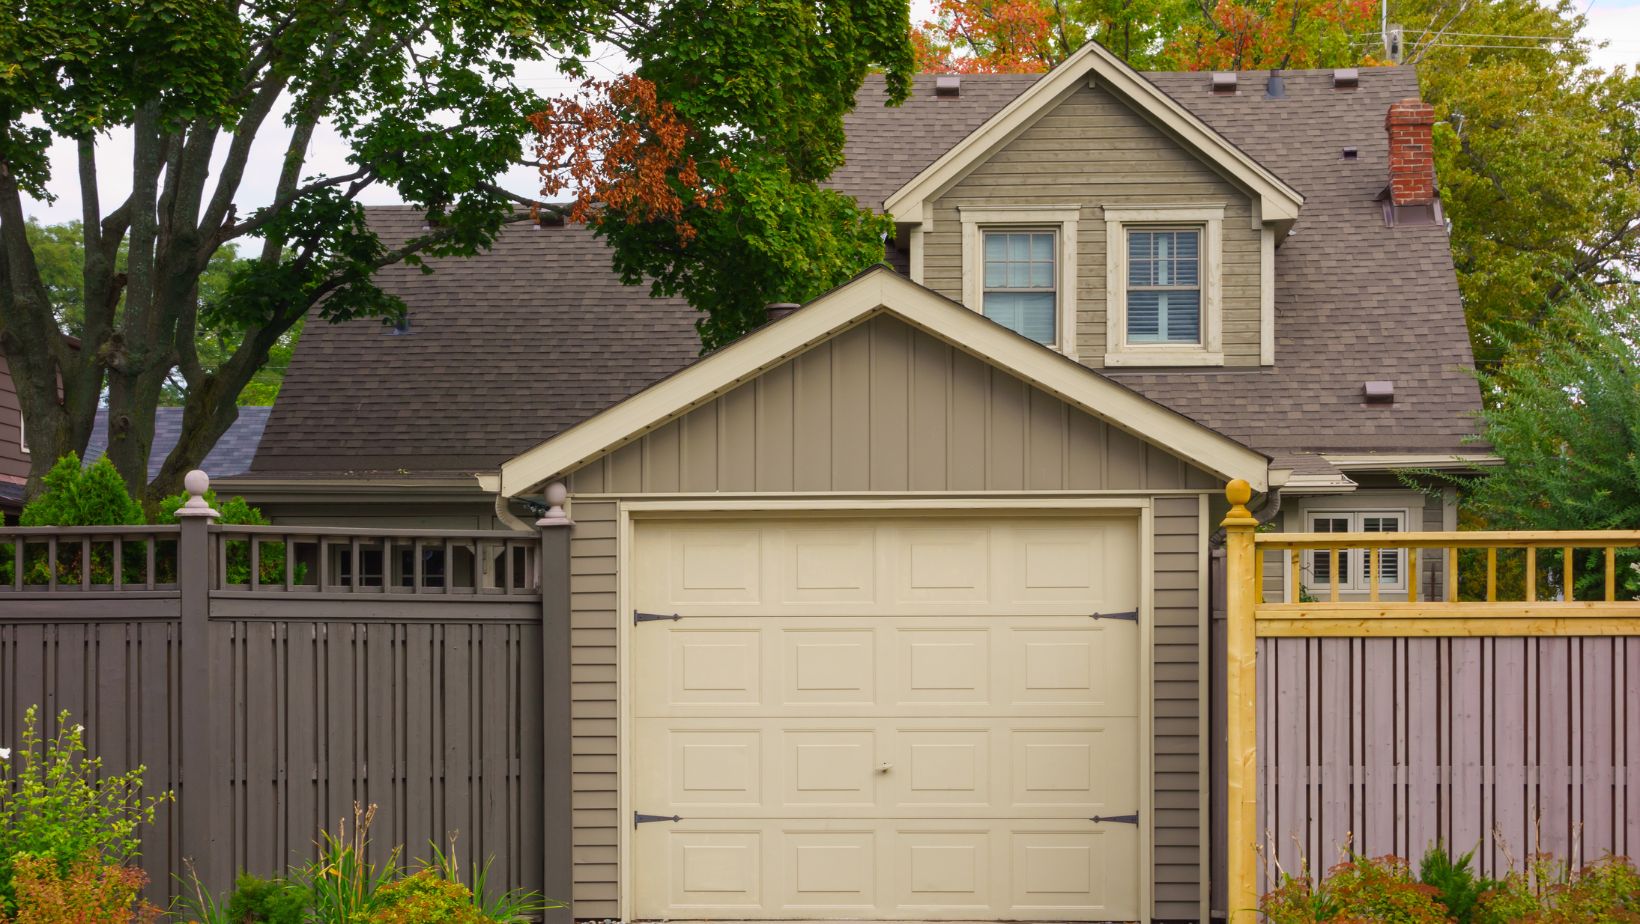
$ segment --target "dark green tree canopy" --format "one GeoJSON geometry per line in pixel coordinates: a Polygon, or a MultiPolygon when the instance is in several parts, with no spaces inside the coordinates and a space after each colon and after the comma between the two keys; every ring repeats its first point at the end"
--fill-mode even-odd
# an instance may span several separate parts
{"type": "Polygon", "coordinates": [[[74,0],[0,0],[0,345],[17,381],[40,478],[58,456],[85,448],[99,400],[108,403],[111,462],[151,507],[196,466],[234,419],[236,401],[289,331],[315,306],[326,320],[400,316],[405,306],[372,284],[373,272],[391,263],[480,253],[508,222],[565,209],[499,182],[508,168],[530,163],[527,118],[548,102],[518,76],[521,64],[556,61],[574,75],[596,43],[617,47],[691,127],[691,153],[712,160],[717,208],[691,217],[702,246],[656,248],[657,228],[614,211],[598,218],[621,272],[683,293],[708,313],[707,336],[746,327],[745,305],[814,293],[880,257],[879,223],[849,200],[816,188],[841,159],[843,118],[867,69],[882,68],[902,95],[910,68],[906,6],[884,0],[750,3],[734,0],[548,2],[420,0],[146,0],[110,5],[74,0]],[[65,312],[26,224],[22,196],[46,198],[72,182],[80,186],[83,246],[78,312],[65,312]],[[413,241],[384,243],[366,225],[361,194],[383,188],[429,214],[429,231],[413,241]],[[169,385],[184,407],[181,439],[152,484],[144,485],[155,412],[169,385]],[[271,140],[285,150],[270,204],[247,209],[242,188],[253,145],[271,140]],[[349,148],[347,170],[325,176],[305,164],[319,126],[330,126],[349,148]],[[129,172],[131,194],[121,202],[100,202],[97,178],[108,171],[129,172]],[[65,138],[77,149],[76,176],[52,175],[47,148],[65,138]],[[222,287],[203,279],[215,256],[236,242],[243,253],[222,287]],[[135,152],[129,160],[98,156],[112,130],[130,131],[135,152]],[[730,222],[751,221],[761,243],[746,250],[728,245],[730,222]],[[215,332],[217,349],[200,350],[203,331],[215,332]]]}

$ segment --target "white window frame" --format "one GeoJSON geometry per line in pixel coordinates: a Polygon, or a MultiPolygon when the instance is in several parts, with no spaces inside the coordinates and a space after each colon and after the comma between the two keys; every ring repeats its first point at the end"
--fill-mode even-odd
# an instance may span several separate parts
{"type": "Polygon", "coordinates": [[[1105,208],[1107,269],[1106,288],[1106,366],[1216,366],[1224,364],[1223,347],[1222,288],[1223,206],[1167,206],[1144,208],[1105,208]],[[1127,333],[1128,230],[1145,230],[1146,226],[1171,229],[1198,227],[1202,230],[1200,257],[1202,335],[1199,343],[1128,343],[1127,333]]]}
{"type": "Polygon", "coordinates": [[[1073,359],[1076,359],[1076,309],[1079,205],[1041,206],[958,208],[962,232],[963,304],[983,315],[984,285],[984,232],[993,230],[1005,232],[1052,231],[1056,233],[1056,258],[1055,343],[1045,345],[1073,359]]]}
{"type": "MultiPolygon", "coordinates": [[[[1361,506],[1346,508],[1309,507],[1302,511],[1299,531],[1313,532],[1315,522],[1320,519],[1349,519],[1347,532],[1362,532],[1363,517],[1397,517],[1400,524],[1399,532],[1410,532],[1414,511],[1408,508],[1361,506]]],[[[1349,581],[1339,580],[1340,596],[1355,596],[1371,594],[1370,580],[1366,571],[1367,549],[1338,549],[1340,564],[1348,573],[1349,581]]],[[[1312,599],[1329,600],[1331,589],[1330,579],[1324,582],[1316,577],[1316,560],[1326,560],[1329,554],[1327,550],[1305,551],[1301,561],[1303,572],[1302,582],[1312,599]]],[[[1379,594],[1406,593],[1408,558],[1405,549],[1386,547],[1379,550],[1380,558],[1392,555],[1397,559],[1396,580],[1379,580],[1379,594]]],[[[1284,575],[1288,596],[1292,586],[1289,562],[1284,575]]]]}

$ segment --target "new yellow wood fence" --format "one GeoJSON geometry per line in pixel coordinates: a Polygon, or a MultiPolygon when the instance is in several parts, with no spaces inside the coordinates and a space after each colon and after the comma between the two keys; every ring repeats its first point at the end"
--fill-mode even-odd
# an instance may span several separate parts
{"type": "Polygon", "coordinates": [[[1257,638],[1424,638],[1453,637],[1640,636],[1640,601],[1620,599],[1619,550],[1640,548],[1640,531],[1341,533],[1257,533],[1258,522],[1245,506],[1252,496],[1247,482],[1236,480],[1225,489],[1231,508],[1223,523],[1227,536],[1227,607],[1228,905],[1232,922],[1256,920],[1258,855],[1257,638]],[[1461,593],[1482,597],[1478,573],[1461,579],[1459,550],[1485,550],[1484,600],[1462,600],[1461,593]],[[1340,591],[1340,554],[1366,549],[1357,559],[1366,590],[1340,591]],[[1284,558],[1282,602],[1265,602],[1263,590],[1266,559],[1284,558]],[[1420,599],[1420,559],[1440,562],[1442,599],[1420,599]],[[1499,550],[1507,551],[1514,562],[1524,555],[1524,570],[1512,581],[1500,581],[1499,550]],[[1576,571],[1579,557],[1587,565],[1598,562],[1600,576],[1579,600],[1576,587],[1591,583],[1576,571]],[[1499,600],[1500,584],[1520,585],[1519,599],[1499,600]],[[1323,577],[1324,586],[1306,587],[1304,573],[1323,577]],[[1554,587],[1554,599],[1539,599],[1540,583],[1554,587]],[[1383,592],[1390,581],[1403,586],[1393,600],[1383,592]],[[1394,572],[1385,566],[1387,555],[1397,555],[1394,572]]]}

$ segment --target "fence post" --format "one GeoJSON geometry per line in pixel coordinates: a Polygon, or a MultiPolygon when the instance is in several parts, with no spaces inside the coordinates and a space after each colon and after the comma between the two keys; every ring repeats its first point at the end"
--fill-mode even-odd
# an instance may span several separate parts
{"type": "Polygon", "coordinates": [[[1227,637],[1226,653],[1227,755],[1227,913],[1232,923],[1239,919],[1257,920],[1256,850],[1257,846],[1256,639],[1253,614],[1257,599],[1258,562],[1253,539],[1258,522],[1245,507],[1252,494],[1249,484],[1238,478],[1228,483],[1225,494],[1231,506],[1221,525],[1226,531],[1226,603],[1227,637]]]}
{"type": "Polygon", "coordinates": [[[179,691],[181,774],[177,809],[181,817],[181,856],[190,862],[207,889],[218,891],[227,883],[221,874],[218,816],[227,811],[227,804],[212,804],[218,778],[219,761],[212,733],[215,666],[211,664],[209,638],[210,591],[215,570],[211,526],[218,514],[203,498],[210,484],[204,471],[194,470],[185,475],[184,484],[189,498],[177,512],[179,531],[177,554],[177,578],[180,596],[180,642],[179,691]]]}
{"type": "Polygon", "coordinates": [[[540,531],[540,587],[542,595],[542,697],[543,732],[542,777],[544,814],[543,847],[544,864],[542,890],[546,897],[564,903],[562,908],[545,911],[544,924],[570,924],[573,920],[572,898],[573,884],[572,730],[571,725],[570,539],[573,522],[562,508],[568,493],[563,483],[553,482],[545,489],[546,513],[535,523],[540,531]]]}

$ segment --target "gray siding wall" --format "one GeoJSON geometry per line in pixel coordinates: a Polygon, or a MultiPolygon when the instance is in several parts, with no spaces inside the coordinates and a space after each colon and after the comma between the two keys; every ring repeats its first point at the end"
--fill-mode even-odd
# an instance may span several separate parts
{"type": "Polygon", "coordinates": [[[749,495],[766,492],[856,493],[866,491],[1201,491],[1156,497],[1154,670],[1155,916],[1190,920],[1198,917],[1204,876],[1201,685],[1198,669],[1204,620],[1202,498],[1220,488],[1215,478],[892,318],[878,318],[823,344],[572,473],[571,606],[575,917],[612,917],[617,914],[618,702],[616,659],[617,520],[619,499],[679,492],[715,492],[749,495]]]}
{"type": "Polygon", "coordinates": [[[1226,365],[1259,364],[1260,288],[1259,232],[1251,228],[1252,198],[1108,91],[1087,86],[1075,92],[952,187],[935,204],[933,230],[924,236],[924,284],[951,298],[963,300],[960,207],[1080,205],[1077,301],[1078,358],[1086,365],[1102,367],[1106,340],[1106,248],[1103,208],[1223,205],[1223,343],[1226,365]]]}
{"type": "Polygon", "coordinates": [[[21,451],[22,420],[18,396],[5,358],[0,355],[0,481],[18,481],[26,477],[30,463],[28,454],[21,451]]]}

